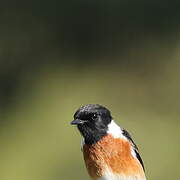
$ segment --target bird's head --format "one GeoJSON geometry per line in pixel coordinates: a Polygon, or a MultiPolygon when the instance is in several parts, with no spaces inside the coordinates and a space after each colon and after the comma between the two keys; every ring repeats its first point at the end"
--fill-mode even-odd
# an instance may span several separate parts
{"type": "Polygon", "coordinates": [[[112,119],[110,111],[106,108],[100,105],[96,104],[88,104],[86,105],[81,107],[76,111],[74,115],[74,120],[70,123],[73,125],[77,125],[78,128],[83,137],[84,137],[86,145],[87,144],[93,144],[97,142],[102,137],[106,135],[107,134],[108,126],[110,123],[112,119]]]}

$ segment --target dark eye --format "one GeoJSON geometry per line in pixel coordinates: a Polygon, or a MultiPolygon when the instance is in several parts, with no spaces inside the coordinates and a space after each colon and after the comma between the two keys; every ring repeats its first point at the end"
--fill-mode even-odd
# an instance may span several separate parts
{"type": "Polygon", "coordinates": [[[92,118],[94,121],[97,117],[97,114],[95,112],[92,116],[92,118]]]}

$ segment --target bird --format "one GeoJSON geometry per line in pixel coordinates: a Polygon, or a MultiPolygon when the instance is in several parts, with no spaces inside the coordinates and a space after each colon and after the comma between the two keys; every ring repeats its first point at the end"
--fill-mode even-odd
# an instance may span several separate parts
{"type": "Polygon", "coordinates": [[[76,111],[74,115],[74,119],[71,123],[71,125],[76,125],[82,136],[82,140],[81,147],[82,150],[86,168],[91,179],[94,180],[146,180],[145,172],[143,162],[139,153],[138,148],[131,137],[129,133],[123,128],[116,124],[116,123],[112,117],[110,110],[103,106],[98,104],[88,104],[83,106],[82,106],[76,111]]]}

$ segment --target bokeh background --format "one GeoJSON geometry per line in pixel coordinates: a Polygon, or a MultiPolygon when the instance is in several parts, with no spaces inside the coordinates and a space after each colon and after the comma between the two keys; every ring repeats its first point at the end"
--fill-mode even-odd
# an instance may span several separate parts
{"type": "Polygon", "coordinates": [[[107,1],[87,0],[65,1],[29,0],[25,1],[19,0],[1,1],[0,10],[0,146],[0,180],[66,180],[75,179],[82,180],[89,179],[85,169],[80,148],[80,136],[75,127],[70,126],[70,122],[76,109],[87,103],[99,103],[111,109],[113,117],[123,127],[129,130],[139,148],[145,164],[147,179],[161,180],[178,179],[180,175],[179,167],[180,155],[180,73],[180,1],[157,0],[153,1],[142,0],[132,1],[115,0],[107,1]]]}

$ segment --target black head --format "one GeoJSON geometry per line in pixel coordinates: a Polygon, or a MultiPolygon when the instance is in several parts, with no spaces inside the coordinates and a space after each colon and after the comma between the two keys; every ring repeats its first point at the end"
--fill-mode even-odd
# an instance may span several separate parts
{"type": "Polygon", "coordinates": [[[83,106],[77,110],[75,114],[74,115],[74,120],[70,123],[73,125],[77,125],[78,128],[83,137],[84,137],[86,145],[87,144],[94,144],[104,136],[107,134],[108,126],[112,119],[110,112],[108,109],[100,105],[96,104],[89,104],[84,106],[83,106]]]}

